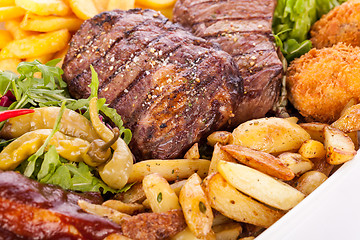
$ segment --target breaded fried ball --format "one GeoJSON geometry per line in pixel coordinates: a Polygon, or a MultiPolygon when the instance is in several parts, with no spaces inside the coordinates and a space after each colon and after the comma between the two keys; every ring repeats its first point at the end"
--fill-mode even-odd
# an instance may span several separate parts
{"type": "Polygon", "coordinates": [[[294,60],[289,66],[287,74],[287,85],[290,101],[299,112],[304,116],[309,119],[326,123],[331,123],[340,117],[340,114],[346,104],[353,98],[359,103],[360,97],[360,47],[353,47],[340,43],[330,48],[312,49],[306,54],[299,58],[294,60]]]}
{"type": "Polygon", "coordinates": [[[341,42],[355,46],[360,46],[360,0],[350,0],[334,8],[327,14],[322,16],[312,27],[310,32],[311,36],[311,41],[314,47],[317,48],[330,47],[340,42],[341,42]]]}

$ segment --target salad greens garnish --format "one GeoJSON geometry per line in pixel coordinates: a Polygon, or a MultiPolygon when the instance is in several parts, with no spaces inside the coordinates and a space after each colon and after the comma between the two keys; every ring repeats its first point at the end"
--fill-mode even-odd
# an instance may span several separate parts
{"type": "MultiPolygon", "coordinates": [[[[126,191],[130,188],[132,184],[128,184],[122,190],[116,190],[109,187],[101,180],[96,176],[97,172],[95,168],[89,166],[82,162],[71,162],[59,156],[54,146],[48,146],[50,139],[60,128],[61,116],[66,108],[83,112],[84,116],[90,119],[89,112],[89,103],[92,97],[97,97],[99,83],[98,76],[93,67],[91,65],[92,79],[90,86],[91,90],[91,94],[88,99],[82,99],[76,100],[71,98],[66,88],[66,84],[61,77],[63,70],[55,65],[60,61],[57,59],[44,64],[36,60],[32,62],[23,62],[19,64],[17,70],[19,75],[9,71],[0,71],[0,97],[4,95],[9,91],[15,96],[16,100],[9,107],[0,107],[0,111],[23,108],[29,108],[49,106],[62,106],[57,118],[53,130],[42,146],[38,150],[38,151],[17,167],[16,170],[28,177],[44,183],[57,185],[65,189],[84,192],[91,191],[95,191],[104,193],[109,192],[113,193],[126,191]],[[37,74],[40,73],[41,77],[37,74]]],[[[106,98],[100,98],[97,103],[98,109],[118,127],[126,144],[130,142],[132,135],[130,130],[125,128],[120,116],[115,109],[110,108],[106,102],[106,98]]],[[[1,140],[0,145],[0,150],[13,140],[1,140]]],[[[4,123],[0,123],[0,130],[4,123]]]]}
{"type": "Polygon", "coordinates": [[[317,20],[324,14],[328,13],[333,8],[346,1],[347,0],[277,0],[277,6],[274,13],[273,27],[276,43],[280,48],[287,60],[290,61],[297,57],[299,57],[310,50],[312,47],[311,41],[309,39],[309,32],[312,25],[317,20]]]}

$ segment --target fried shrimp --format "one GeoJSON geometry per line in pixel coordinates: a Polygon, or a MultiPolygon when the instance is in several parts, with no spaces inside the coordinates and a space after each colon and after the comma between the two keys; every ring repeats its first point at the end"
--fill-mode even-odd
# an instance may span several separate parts
{"type": "Polygon", "coordinates": [[[360,0],[351,0],[346,2],[341,5],[336,7],[327,14],[322,16],[312,27],[310,32],[311,36],[311,41],[314,47],[319,49],[325,47],[330,47],[340,42],[341,42],[355,46],[360,46],[360,0]]]}
{"type": "Polygon", "coordinates": [[[329,123],[334,121],[340,117],[340,114],[345,105],[353,98],[359,103],[360,97],[360,48],[356,47],[348,46],[342,43],[340,43],[330,48],[314,49],[301,57],[295,60],[290,64],[287,75],[287,85],[289,93],[289,100],[299,111],[304,116],[309,119],[329,123]]]}

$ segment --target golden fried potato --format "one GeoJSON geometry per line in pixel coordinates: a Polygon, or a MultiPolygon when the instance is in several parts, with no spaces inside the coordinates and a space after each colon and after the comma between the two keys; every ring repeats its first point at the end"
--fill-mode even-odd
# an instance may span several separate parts
{"type": "Polygon", "coordinates": [[[52,16],[39,16],[27,13],[24,17],[20,25],[20,27],[24,30],[30,31],[47,32],[56,31],[62,29],[67,29],[70,31],[77,31],[80,27],[83,21],[73,16],[68,17],[68,16],[64,17],[52,16]]]}
{"type": "Polygon", "coordinates": [[[20,26],[21,20],[17,19],[13,20],[10,20],[5,22],[5,27],[12,35],[15,40],[17,40],[25,38],[37,34],[36,32],[28,31],[26,31],[20,28],[20,26]]]}
{"type": "Polygon", "coordinates": [[[360,53],[360,47],[345,46],[342,42],[330,48],[312,49],[306,54],[291,62],[287,74],[287,84],[290,101],[301,114],[307,118],[326,123],[330,123],[338,119],[345,105],[354,97],[360,103],[360,83],[359,79],[360,73],[360,61],[358,60],[360,53]]]}
{"type": "Polygon", "coordinates": [[[91,0],[69,0],[69,4],[72,10],[78,18],[85,20],[86,20],[93,17],[99,13],[101,12],[96,8],[96,7],[93,1],[91,0]]]}
{"type": "Polygon", "coordinates": [[[342,42],[346,44],[350,44],[354,46],[360,46],[360,24],[359,20],[360,6],[360,0],[351,0],[353,1],[348,1],[339,6],[338,6],[333,9],[327,14],[322,16],[312,27],[310,32],[313,45],[316,48],[330,47],[340,42],[342,42]]]}
{"type": "Polygon", "coordinates": [[[320,172],[316,171],[311,171],[304,173],[297,181],[296,188],[301,192],[306,195],[308,195],[312,192],[324,182],[327,178],[328,177],[324,174],[320,172]]]}
{"type": "Polygon", "coordinates": [[[316,158],[324,158],[326,154],[326,152],[324,146],[321,142],[314,140],[311,139],[304,142],[303,144],[300,148],[298,152],[305,158],[311,158],[309,159],[316,158]]]}
{"type": "MultiPolygon", "coordinates": [[[[297,153],[291,153],[287,152],[282,154],[278,157],[281,162],[286,166],[292,170],[296,176],[299,176],[305,172],[306,172],[312,169],[314,166],[313,162],[310,160],[297,153]]],[[[324,150],[324,155],[325,153],[325,148],[324,150]]]]}
{"type": "Polygon", "coordinates": [[[331,124],[331,126],[336,128],[346,133],[360,130],[360,104],[356,104],[346,109],[341,117],[331,124]]]}
{"type": "Polygon", "coordinates": [[[299,149],[303,142],[310,139],[310,135],[303,129],[299,125],[295,123],[293,118],[289,119],[270,117],[272,118],[264,118],[251,120],[241,124],[233,131],[232,135],[233,137],[230,143],[273,154],[278,154],[289,151],[296,151],[299,149]]]}
{"type": "Polygon", "coordinates": [[[195,160],[200,158],[199,150],[198,145],[198,143],[195,143],[186,153],[184,156],[185,159],[190,159],[195,160]]]}
{"type": "Polygon", "coordinates": [[[13,38],[10,32],[6,30],[0,30],[0,49],[1,49],[6,46],[9,42],[13,40],[13,38]]]}
{"type": "Polygon", "coordinates": [[[137,0],[136,2],[141,5],[150,8],[166,8],[171,7],[175,4],[176,0],[137,0]]]}
{"type": "Polygon", "coordinates": [[[214,147],[214,150],[212,156],[208,175],[210,175],[210,174],[218,171],[217,168],[218,162],[222,160],[224,161],[231,162],[237,162],[230,154],[223,150],[221,148],[222,145],[218,143],[216,143],[214,147]]]}
{"type": "Polygon", "coordinates": [[[116,9],[126,10],[133,9],[135,4],[135,0],[109,0],[108,2],[107,9],[108,11],[116,9]]]}
{"type": "Polygon", "coordinates": [[[16,6],[9,6],[7,7],[0,7],[0,21],[3,21],[15,19],[19,17],[21,17],[25,14],[25,10],[23,8],[16,6]]]}
{"type": "Polygon", "coordinates": [[[18,64],[22,61],[21,60],[16,58],[11,58],[13,59],[6,59],[0,60],[0,70],[4,71],[7,70],[11,71],[15,73],[17,72],[17,68],[18,64]]]}
{"type": "Polygon", "coordinates": [[[15,0],[1,0],[0,3],[0,7],[13,6],[15,6],[15,0]]]}
{"type": "Polygon", "coordinates": [[[0,59],[11,58],[32,58],[45,55],[47,54],[56,52],[65,48],[67,44],[70,39],[70,34],[67,30],[63,29],[58,31],[32,36],[23,39],[11,41],[6,47],[1,50],[0,55],[0,59]]]}
{"type": "Polygon", "coordinates": [[[67,15],[70,11],[69,7],[61,0],[15,0],[16,5],[32,13],[39,15],[45,16],[50,15],[54,15],[63,16],[67,15]]]}

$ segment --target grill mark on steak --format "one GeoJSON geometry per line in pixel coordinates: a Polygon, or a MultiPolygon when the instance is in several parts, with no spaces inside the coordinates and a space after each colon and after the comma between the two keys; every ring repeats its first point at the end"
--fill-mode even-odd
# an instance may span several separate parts
{"type": "MultiPolygon", "coordinates": [[[[230,55],[221,50],[213,44],[201,38],[196,37],[177,24],[173,24],[157,12],[150,10],[144,10],[139,12],[123,11],[123,16],[116,25],[123,24],[122,31],[115,34],[113,26],[112,33],[103,34],[118,40],[107,53],[101,56],[94,54],[88,58],[81,56],[73,60],[74,66],[80,66],[80,70],[85,72],[75,80],[68,77],[73,75],[71,68],[65,68],[64,80],[69,84],[70,93],[77,97],[87,97],[89,93],[89,84],[91,76],[88,70],[88,65],[93,64],[99,72],[100,87],[99,92],[99,97],[105,97],[110,104],[122,117],[125,126],[132,130],[133,138],[130,144],[130,148],[138,160],[159,158],[164,159],[181,157],[187,149],[200,139],[205,137],[213,130],[234,126],[242,121],[237,107],[243,96],[242,80],[239,72],[230,55]],[[128,27],[133,26],[132,34],[125,35],[128,27]],[[137,18],[137,24],[132,23],[133,18],[137,18]],[[82,65],[80,61],[88,61],[82,65]],[[109,60],[114,57],[114,62],[109,60]],[[107,71],[110,66],[111,70],[107,71]]],[[[82,28],[77,34],[82,34],[82,28]]]]}
{"type": "Polygon", "coordinates": [[[237,64],[244,81],[245,100],[240,105],[242,118],[249,119],[263,117],[270,110],[277,99],[280,89],[280,80],[282,76],[283,69],[282,64],[277,55],[271,29],[273,12],[275,7],[275,1],[271,0],[257,0],[253,1],[241,0],[178,0],[174,8],[174,20],[182,24],[185,28],[189,29],[197,36],[206,38],[211,42],[218,44],[225,51],[232,55],[237,64]]]}

